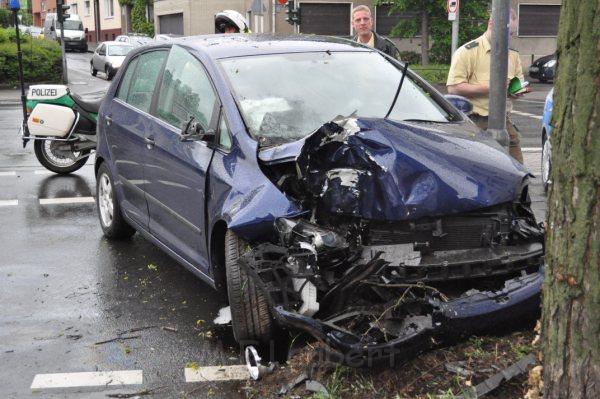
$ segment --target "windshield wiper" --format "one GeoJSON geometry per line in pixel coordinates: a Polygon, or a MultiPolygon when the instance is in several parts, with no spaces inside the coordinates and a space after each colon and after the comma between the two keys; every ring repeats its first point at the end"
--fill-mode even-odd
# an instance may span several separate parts
{"type": "Polygon", "coordinates": [[[388,111],[384,118],[387,119],[391,113],[394,107],[402,87],[409,63],[407,61],[404,65],[403,74],[402,74],[400,82],[391,106],[388,111]]]}

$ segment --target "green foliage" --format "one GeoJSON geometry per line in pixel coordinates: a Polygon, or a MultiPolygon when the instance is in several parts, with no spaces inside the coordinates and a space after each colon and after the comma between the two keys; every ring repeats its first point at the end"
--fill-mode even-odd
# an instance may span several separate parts
{"type": "Polygon", "coordinates": [[[411,66],[420,62],[421,58],[419,54],[413,51],[400,51],[400,59],[404,62],[408,62],[411,66]]]}
{"type": "MultiPolygon", "coordinates": [[[[23,56],[24,76],[26,83],[45,82],[56,82],[60,81],[62,70],[61,50],[57,42],[40,39],[33,39],[26,35],[22,35],[21,47],[23,56]]],[[[18,71],[17,48],[15,41],[15,29],[0,29],[0,83],[5,84],[16,84],[18,81],[18,71]]]]}
{"type": "Polygon", "coordinates": [[[133,0],[132,17],[132,27],[134,32],[138,33],[142,33],[147,35],[151,37],[154,36],[154,27],[153,22],[146,19],[146,8],[150,0],[133,0]]]}
{"type": "MultiPolygon", "coordinates": [[[[0,9],[0,27],[6,28],[14,26],[14,19],[12,11],[7,9],[0,9]]],[[[33,22],[32,15],[25,10],[22,10],[18,12],[21,17],[20,22],[21,25],[25,25],[30,26],[33,22]]]]}
{"type": "MultiPolygon", "coordinates": [[[[432,43],[429,53],[431,61],[435,63],[449,63],[451,55],[451,38],[452,24],[447,17],[447,0],[392,0],[393,5],[392,12],[416,12],[421,13],[424,9],[429,17],[429,33],[432,43]]],[[[479,36],[486,30],[489,13],[490,0],[462,0],[460,4],[460,15],[459,46],[479,36]]],[[[402,20],[395,26],[391,33],[391,37],[414,37],[421,33],[421,15],[415,18],[402,20]]],[[[378,3],[388,3],[390,0],[378,0],[378,3]]]]}
{"type": "Polygon", "coordinates": [[[449,65],[445,64],[430,64],[425,66],[419,65],[409,65],[409,69],[411,69],[424,79],[433,84],[446,84],[449,69],[449,65]]]}

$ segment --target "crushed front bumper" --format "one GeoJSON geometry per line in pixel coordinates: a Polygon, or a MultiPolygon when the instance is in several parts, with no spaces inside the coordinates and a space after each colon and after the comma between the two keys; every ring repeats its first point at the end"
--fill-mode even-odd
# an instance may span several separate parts
{"type": "Polygon", "coordinates": [[[503,289],[495,291],[484,291],[470,290],[458,298],[445,301],[439,298],[431,297],[422,300],[424,307],[432,309],[430,314],[408,317],[401,328],[402,332],[398,337],[383,343],[365,341],[364,338],[335,323],[341,320],[364,315],[368,310],[349,310],[344,314],[322,320],[317,319],[286,310],[281,306],[272,307],[273,315],[281,325],[306,332],[326,344],[328,348],[322,352],[328,360],[354,367],[363,367],[388,362],[392,365],[401,360],[405,360],[434,347],[451,342],[463,336],[511,327],[535,319],[539,313],[540,295],[543,273],[543,268],[541,271],[506,280],[503,289]]]}

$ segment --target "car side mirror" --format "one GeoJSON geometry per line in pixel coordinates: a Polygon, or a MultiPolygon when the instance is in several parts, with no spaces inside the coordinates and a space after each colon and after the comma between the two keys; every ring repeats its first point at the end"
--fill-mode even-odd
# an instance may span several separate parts
{"type": "Polygon", "coordinates": [[[201,123],[195,120],[194,117],[190,117],[190,119],[182,124],[182,131],[181,140],[182,142],[191,141],[207,141],[212,140],[216,136],[216,132],[212,129],[207,130],[203,127],[201,123]]]}
{"type": "Polygon", "coordinates": [[[87,27],[84,29],[84,31],[86,34],[90,32],[89,31],[87,27]]]}
{"type": "Polygon", "coordinates": [[[452,105],[462,112],[467,115],[471,114],[473,111],[473,104],[466,98],[462,96],[449,94],[445,95],[445,99],[449,101],[452,105]]]}

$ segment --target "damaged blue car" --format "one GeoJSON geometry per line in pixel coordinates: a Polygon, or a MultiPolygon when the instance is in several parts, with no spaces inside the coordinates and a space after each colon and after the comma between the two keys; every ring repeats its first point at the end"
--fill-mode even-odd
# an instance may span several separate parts
{"type": "Polygon", "coordinates": [[[410,356],[462,336],[515,324],[533,318],[538,310],[544,251],[544,232],[530,209],[527,171],[473,124],[453,103],[400,63],[376,51],[340,38],[215,35],[179,39],[138,49],[129,54],[110,87],[99,114],[96,165],[98,214],[105,237],[121,240],[139,232],[208,284],[228,295],[234,335],[240,345],[268,348],[283,328],[303,331],[323,342],[331,359],[356,367],[410,356]]]}

